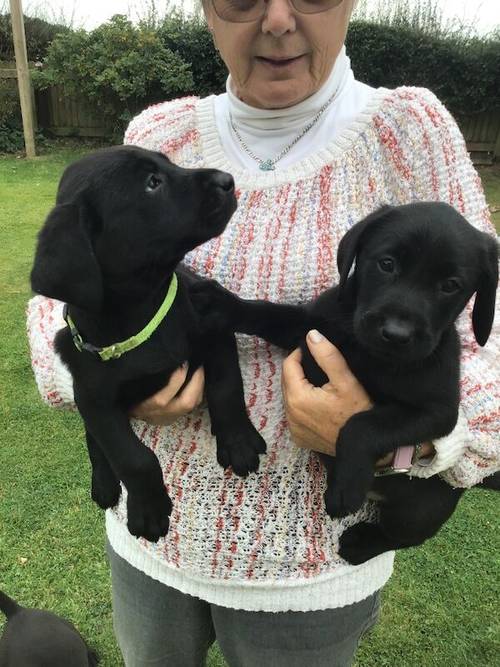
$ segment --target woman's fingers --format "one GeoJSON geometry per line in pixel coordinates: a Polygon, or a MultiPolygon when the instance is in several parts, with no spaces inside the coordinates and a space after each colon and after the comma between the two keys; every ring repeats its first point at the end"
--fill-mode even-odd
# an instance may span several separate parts
{"type": "Polygon", "coordinates": [[[166,425],[171,423],[181,416],[189,413],[201,403],[203,397],[204,381],[204,372],[202,368],[197,369],[185,387],[179,392],[186,379],[189,367],[185,364],[173,372],[167,385],[161,389],[157,393],[141,402],[132,409],[131,416],[141,419],[154,425],[166,425]]]}
{"type": "Polygon", "coordinates": [[[357,381],[340,351],[327,339],[317,330],[313,330],[308,333],[306,340],[309,350],[315,361],[328,377],[329,383],[322,388],[335,391],[348,389],[357,381]]]}
{"type": "Polygon", "coordinates": [[[183,391],[170,402],[170,411],[179,414],[177,415],[187,414],[199,406],[203,399],[204,381],[204,371],[202,367],[200,367],[195,372],[183,391]]]}
{"type": "Polygon", "coordinates": [[[184,383],[186,379],[188,371],[188,366],[185,364],[175,370],[170,377],[168,384],[153,395],[143,401],[140,405],[146,409],[150,409],[160,411],[166,408],[178,392],[184,383]]]}
{"type": "Polygon", "coordinates": [[[284,361],[282,380],[285,409],[292,438],[299,446],[333,455],[335,451],[335,445],[340,429],[353,414],[370,408],[372,404],[368,395],[352,373],[339,350],[315,330],[308,334],[307,343],[312,355],[329,379],[328,383],[318,388],[309,383],[302,368],[300,350],[296,350],[284,361]]]}

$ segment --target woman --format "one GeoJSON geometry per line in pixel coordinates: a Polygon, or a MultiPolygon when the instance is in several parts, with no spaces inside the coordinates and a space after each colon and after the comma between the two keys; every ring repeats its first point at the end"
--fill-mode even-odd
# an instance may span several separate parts
{"type": "MultiPolygon", "coordinates": [[[[230,665],[350,665],[361,634],[376,622],[380,590],[392,573],[393,553],[384,554],[354,569],[336,556],[339,536],[347,526],[375,515],[368,502],[355,516],[333,522],[323,511],[324,474],[313,449],[333,452],[337,432],[349,416],[370,406],[370,400],[337,351],[315,331],[307,338],[311,351],[331,381],[321,389],[311,387],[304,378],[297,351],[283,363],[283,395],[281,390],[283,353],[256,338],[239,337],[239,350],[249,414],[269,445],[258,472],[243,480],[217,466],[207,413],[200,406],[204,375],[200,369],[178,397],[187,369],[179,369],[165,389],[135,409],[135,427],[142,440],[157,453],[174,506],[169,535],[156,544],[134,539],[126,530],[124,501],[106,515],[112,576],[115,631],[127,665],[200,665],[215,637],[230,665]]],[[[186,262],[199,274],[214,278],[243,297],[298,303],[312,298],[337,280],[335,257],[339,240],[354,223],[384,203],[401,204],[416,200],[442,200],[456,207],[478,228],[491,231],[485,200],[458,129],[448,113],[429,91],[416,89],[375,90],[354,80],[343,44],[355,0],[203,0],[206,20],[229,73],[226,94],[204,99],[189,98],[156,105],[133,120],[124,141],[163,152],[184,167],[216,167],[234,174],[240,206],[223,235],[190,253],[186,262]]],[[[413,465],[412,474],[422,476],[440,473],[453,485],[470,486],[496,470],[500,454],[491,417],[495,410],[494,397],[485,391],[499,344],[493,338],[481,352],[472,343],[467,317],[462,325],[464,410],[455,430],[445,439],[424,445],[423,459],[413,465]]],[[[35,371],[41,392],[53,404],[72,402],[71,381],[49,349],[55,330],[61,326],[60,305],[37,296],[30,304],[29,324],[35,371]]]]}

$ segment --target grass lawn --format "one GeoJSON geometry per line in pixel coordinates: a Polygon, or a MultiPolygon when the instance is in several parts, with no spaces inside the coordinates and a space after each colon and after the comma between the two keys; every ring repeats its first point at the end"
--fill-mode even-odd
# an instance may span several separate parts
{"type": "MultiPolygon", "coordinates": [[[[53,204],[58,180],[65,165],[87,149],[60,148],[31,162],[13,157],[0,157],[0,308],[2,327],[2,354],[0,360],[1,429],[0,466],[0,587],[24,604],[48,608],[71,619],[100,654],[103,667],[118,667],[122,664],[112,631],[109,573],[104,554],[104,514],[89,500],[89,467],[78,415],[49,409],[42,404],[33,381],[25,333],[25,305],[30,295],[28,281],[36,232],[53,204]]],[[[438,536],[423,547],[398,554],[395,574],[385,590],[381,621],[359,650],[356,667],[490,667],[500,664],[500,630],[498,604],[500,593],[500,539],[498,529],[499,497],[490,492],[471,491],[465,495],[456,514],[438,536]]],[[[490,205],[500,209],[500,168],[485,168],[482,173],[490,205]]],[[[225,663],[214,646],[208,662],[210,667],[222,667],[225,663]]],[[[495,222],[500,226],[500,211],[495,222]]]]}
{"type": "Polygon", "coordinates": [[[481,177],[486,195],[492,214],[492,219],[496,227],[498,233],[500,233],[500,163],[496,162],[493,166],[483,167],[480,170],[481,177]]]}

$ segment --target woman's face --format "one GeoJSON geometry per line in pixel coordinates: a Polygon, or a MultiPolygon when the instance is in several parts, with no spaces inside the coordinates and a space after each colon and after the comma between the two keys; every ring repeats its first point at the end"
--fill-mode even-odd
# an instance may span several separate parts
{"type": "Polygon", "coordinates": [[[316,14],[302,14],[296,11],[288,0],[268,0],[265,15],[260,19],[247,23],[233,23],[224,21],[218,17],[210,0],[204,0],[204,6],[208,24],[213,33],[215,43],[232,77],[234,92],[245,103],[258,108],[283,108],[294,105],[316,92],[328,77],[344,42],[354,0],[344,0],[335,8],[316,14]]]}

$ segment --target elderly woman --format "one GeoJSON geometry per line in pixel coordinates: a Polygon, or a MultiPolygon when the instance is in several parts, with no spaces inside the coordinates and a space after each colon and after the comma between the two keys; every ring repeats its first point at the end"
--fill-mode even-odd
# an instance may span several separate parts
{"type": "MultiPolygon", "coordinates": [[[[125,502],[107,512],[106,523],[112,576],[115,631],[127,666],[156,665],[187,667],[202,664],[215,637],[230,666],[350,665],[360,637],[377,619],[380,591],[392,573],[393,553],[386,553],[358,567],[349,566],[337,555],[339,536],[348,525],[374,517],[375,508],[368,502],[356,515],[332,521],[323,509],[324,471],[313,449],[334,452],[337,431],[351,415],[370,406],[369,397],[350,372],[339,352],[316,332],[309,333],[308,345],[331,382],[317,389],[304,380],[298,351],[283,362],[284,353],[256,338],[239,336],[239,351],[250,417],[269,445],[258,472],[243,480],[218,466],[207,411],[200,406],[204,375],[200,369],[179,395],[187,369],[178,369],[165,389],[136,408],[134,425],[141,439],[157,453],[174,506],[169,534],[155,544],[133,538],[127,530],[125,502]]],[[[124,141],[162,152],[184,167],[214,167],[233,173],[240,206],[222,236],[193,251],[185,261],[197,273],[213,278],[243,297],[297,303],[311,299],[337,280],[335,257],[340,238],[355,222],[383,204],[402,204],[417,200],[441,200],[458,208],[477,229],[491,230],[486,203],[456,123],[430,91],[418,89],[375,90],[355,80],[343,44],[355,0],[204,0],[205,16],[216,46],[229,71],[226,93],[202,99],[188,98],[156,105],[132,120],[124,141]]],[[[464,343],[462,412],[456,428],[447,438],[425,445],[410,474],[418,476],[442,475],[451,485],[469,487],[499,468],[499,444],[491,415],[499,409],[493,392],[486,391],[499,341],[491,338],[485,351],[476,349],[465,317],[460,328],[464,343]]],[[[30,305],[29,325],[35,372],[42,393],[53,405],[72,402],[70,377],[49,349],[55,330],[62,325],[60,304],[37,296],[30,305]]]]}

